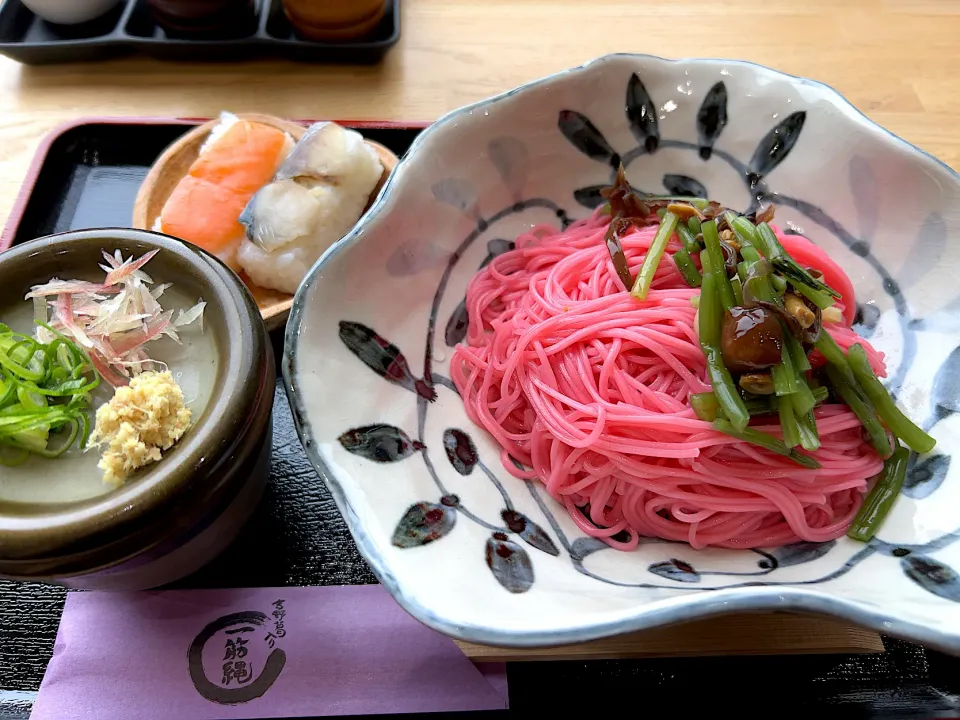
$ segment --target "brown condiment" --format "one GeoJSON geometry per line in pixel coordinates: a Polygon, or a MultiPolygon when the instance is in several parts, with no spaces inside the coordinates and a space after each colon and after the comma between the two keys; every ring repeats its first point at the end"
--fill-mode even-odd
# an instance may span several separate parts
{"type": "Polygon", "coordinates": [[[778,317],[766,307],[755,307],[751,308],[735,307],[725,313],[721,337],[721,351],[725,365],[734,373],[746,373],[767,368],[780,363],[783,344],[783,331],[778,317]]]}
{"type": "Polygon", "coordinates": [[[309,39],[321,41],[346,41],[357,40],[372,33],[382,21],[386,11],[386,0],[283,0],[284,11],[296,31],[301,35],[309,39]]]}

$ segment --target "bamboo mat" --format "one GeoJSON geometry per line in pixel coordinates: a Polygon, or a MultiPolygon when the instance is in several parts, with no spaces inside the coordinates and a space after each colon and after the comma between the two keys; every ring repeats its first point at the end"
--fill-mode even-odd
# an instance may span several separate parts
{"type": "Polygon", "coordinates": [[[778,613],[729,615],[631,633],[580,644],[549,648],[523,649],[497,648],[456,641],[464,653],[476,662],[497,662],[565,660],[585,660],[740,655],[834,654],[879,653],[885,650],[878,633],[849,625],[842,621],[823,617],[778,613]]]}

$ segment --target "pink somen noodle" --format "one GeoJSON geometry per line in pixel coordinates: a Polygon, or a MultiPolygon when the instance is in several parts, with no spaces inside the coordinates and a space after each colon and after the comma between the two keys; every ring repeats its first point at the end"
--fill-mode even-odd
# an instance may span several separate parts
{"type": "MultiPolygon", "coordinates": [[[[800,541],[823,542],[843,536],[859,508],[870,481],[883,468],[883,461],[864,439],[860,420],[843,404],[824,404],[814,410],[822,447],[812,454],[823,467],[814,470],[714,430],[709,422],[698,419],[687,398],[709,390],[691,299],[700,292],[685,283],[669,255],[681,246],[673,236],[644,302],[629,295],[618,276],[603,240],[610,217],[599,213],[562,231],[539,225],[516,239],[516,249],[499,256],[471,280],[466,295],[469,323],[466,339],[452,356],[451,373],[471,420],[489,432],[502,449],[503,466],[517,478],[542,483],[551,497],[562,504],[582,531],[618,549],[631,550],[643,536],[688,542],[692,547],[766,548],[800,541]]],[[[825,253],[808,240],[775,231],[789,253],[803,255],[805,264],[820,268],[845,296],[838,303],[848,324],[854,300],[850,281],[825,253]]],[[[631,230],[620,239],[633,276],[637,274],[658,226],[631,230]]],[[[845,324],[823,325],[843,348],[861,342],[876,373],[885,375],[882,356],[845,324]]],[[[754,418],[752,426],[780,437],[779,420],[773,415],[754,418]]]]}

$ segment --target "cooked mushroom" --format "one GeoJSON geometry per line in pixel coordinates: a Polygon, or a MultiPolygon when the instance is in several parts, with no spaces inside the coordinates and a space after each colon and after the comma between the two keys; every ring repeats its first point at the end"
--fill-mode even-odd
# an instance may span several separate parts
{"type": "Polygon", "coordinates": [[[776,314],[766,307],[759,306],[754,308],[735,307],[725,313],[721,337],[721,351],[725,365],[734,373],[747,373],[768,368],[780,363],[783,343],[783,332],[781,324],[776,314]]]}
{"type": "Polygon", "coordinates": [[[703,220],[703,217],[697,209],[692,205],[688,203],[678,203],[674,202],[667,205],[667,211],[672,213],[685,222],[695,216],[703,220]]]}
{"type": "Polygon", "coordinates": [[[721,239],[720,245],[723,253],[725,269],[728,277],[733,277],[737,272],[738,250],[727,242],[721,239]]]}
{"type": "Polygon", "coordinates": [[[804,330],[810,328],[816,321],[816,315],[806,304],[803,299],[792,293],[786,293],[784,296],[784,303],[786,311],[791,315],[804,330]]]}
{"type": "Polygon", "coordinates": [[[739,383],[740,388],[747,392],[756,395],[772,395],[775,391],[774,383],[772,377],[769,373],[747,373],[740,376],[739,383]]]}

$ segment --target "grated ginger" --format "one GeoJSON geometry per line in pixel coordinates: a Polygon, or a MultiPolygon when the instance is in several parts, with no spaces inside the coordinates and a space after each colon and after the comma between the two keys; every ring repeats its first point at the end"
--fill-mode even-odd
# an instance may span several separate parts
{"type": "Polygon", "coordinates": [[[95,427],[87,444],[88,448],[106,446],[98,466],[104,470],[104,483],[120,485],[136,470],[161,459],[161,453],[174,445],[183,435],[190,425],[191,413],[184,403],[183,392],[169,372],[144,372],[131,380],[129,385],[117,388],[112,399],[97,410],[95,427]]]}

